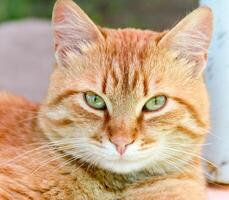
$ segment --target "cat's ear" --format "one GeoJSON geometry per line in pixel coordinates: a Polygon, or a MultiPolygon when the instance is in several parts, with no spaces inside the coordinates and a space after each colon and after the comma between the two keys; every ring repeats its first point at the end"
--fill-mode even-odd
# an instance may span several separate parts
{"type": "Polygon", "coordinates": [[[92,21],[84,12],[84,11],[71,0],[57,0],[54,8],[52,21],[54,30],[55,43],[56,55],[59,59],[63,59],[69,52],[71,53],[73,52],[77,54],[81,54],[85,53],[91,46],[100,41],[103,37],[101,33],[97,27],[92,21]]]}
{"type": "Polygon", "coordinates": [[[213,18],[212,13],[210,9],[206,7],[200,7],[192,12],[183,19],[160,40],[158,45],[161,47],[164,47],[177,52],[179,57],[183,58],[190,62],[194,63],[195,67],[194,72],[200,74],[204,69],[206,64],[207,58],[208,49],[210,44],[213,26],[213,18]]]}

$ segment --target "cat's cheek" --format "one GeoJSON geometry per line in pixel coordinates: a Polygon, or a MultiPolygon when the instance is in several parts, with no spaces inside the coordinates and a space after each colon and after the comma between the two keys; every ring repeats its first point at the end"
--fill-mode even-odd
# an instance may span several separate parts
{"type": "Polygon", "coordinates": [[[70,112],[68,109],[66,109],[64,105],[60,105],[54,108],[43,108],[43,110],[42,115],[43,115],[49,119],[52,120],[61,120],[65,119],[69,117],[71,113],[70,112]]]}

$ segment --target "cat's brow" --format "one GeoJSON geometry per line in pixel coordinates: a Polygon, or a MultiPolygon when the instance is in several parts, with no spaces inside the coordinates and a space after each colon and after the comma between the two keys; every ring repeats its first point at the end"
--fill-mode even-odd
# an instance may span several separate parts
{"type": "Polygon", "coordinates": [[[68,98],[70,96],[74,95],[78,93],[80,93],[80,91],[72,90],[67,90],[65,91],[57,97],[55,98],[50,102],[49,103],[48,105],[50,106],[54,106],[58,104],[62,101],[64,100],[62,99],[68,98]]]}

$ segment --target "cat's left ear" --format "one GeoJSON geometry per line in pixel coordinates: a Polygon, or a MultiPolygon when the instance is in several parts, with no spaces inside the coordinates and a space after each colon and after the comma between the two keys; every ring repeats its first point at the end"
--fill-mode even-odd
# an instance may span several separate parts
{"type": "Polygon", "coordinates": [[[207,59],[208,50],[210,43],[212,34],[213,24],[213,18],[212,13],[210,9],[206,7],[200,7],[191,13],[182,20],[172,29],[167,33],[165,35],[159,42],[159,47],[163,47],[177,52],[179,57],[187,60],[187,62],[192,62],[195,66],[194,70],[195,74],[200,74],[204,69],[206,65],[207,59]]]}
{"type": "Polygon", "coordinates": [[[57,0],[53,12],[53,17],[52,21],[54,32],[55,42],[55,46],[57,59],[62,61],[66,56],[69,53],[83,54],[87,52],[88,49],[96,43],[97,43],[104,39],[102,34],[97,27],[78,5],[71,0],[57,0]]]}

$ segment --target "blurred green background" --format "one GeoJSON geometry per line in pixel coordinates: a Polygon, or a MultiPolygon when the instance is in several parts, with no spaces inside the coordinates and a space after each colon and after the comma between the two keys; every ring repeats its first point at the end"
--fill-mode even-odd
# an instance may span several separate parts
{"type": "MultiPolygon", "coordinates": [[[[110,27],[127,27],[127,26],[143,28],[149,28],[162,29],[168,26],[172,25],[188,12],[198,6],[198,0],[75,0],[88,14],[94,21],[101,25],[104,25],[110,27]]],[[[55,0],[0,0],[0,22],[11,20],[17,20],[22,18],[35,17],[51,19],[52,8],[55,0]]]]}

